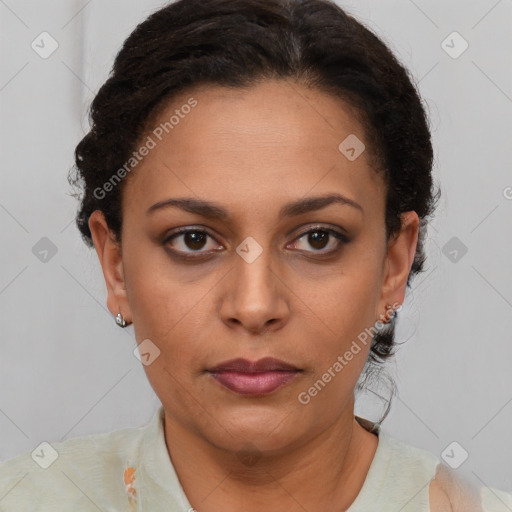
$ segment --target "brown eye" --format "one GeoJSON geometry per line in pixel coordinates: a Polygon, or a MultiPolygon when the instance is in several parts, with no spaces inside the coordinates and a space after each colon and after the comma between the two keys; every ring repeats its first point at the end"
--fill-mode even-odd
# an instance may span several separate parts
{"type": "Polygon", "coordinates": [[[316,249],[322,249],[326,246],[330,236],[326,231],[313,231],[308,234],[308,240],[307,238],[309,244],[316,249]]]}
{"type": "Polygon", "coordinates": [[[195,253],[203,254],[203,253],[218,247],[218,245],[211,235],[209,235],[206,231],[197,229],[186,229],[172,235],[167,238],[164,243],[167,245],[171,245],[173,251],[188,255],[195,253]],[[215,243],[209,242],[210,238],[215,243]],[[208,242],[211,245],[208,247],[208,242]]]}
{"type": "Polygon", "coordinates": [[[295,248],[309,252],[317,252],[321,254],[325,254],[338,251],[344,243],[348,242],[347,236],[337,231],[330,229],[322,229],[316,228],[306,232],[297,238],[293,245],[295,248]],[[313,251],[308,248],[313,248],[313,251]]]}
{"type": "Polygon", "coordinates": [[[196,232],[190,232],[183,234],[184,238],[183,239],[183,243],[189,248],[195,250],[199,250],[203,248],[205,244],[207,237],[206,233],[196,232]]]}

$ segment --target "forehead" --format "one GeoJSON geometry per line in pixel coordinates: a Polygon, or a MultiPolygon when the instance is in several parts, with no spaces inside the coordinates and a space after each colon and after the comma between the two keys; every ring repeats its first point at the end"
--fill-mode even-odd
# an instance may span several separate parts
{"type": "Polygon", "coordinates": [[[170,197],[193,196],[209,199],[215,198],[215,202],[241,206],[251,200],[253,210],[267,210],[271,205],[312,194],[338,192],[358,202],[378,203],[383,200],[383,188],[380,176],[372,169],[368,152],[362,148],[367,144],[365,134],[354,109],[333,96],[286,80],[262,82],[247,88],[231,88],[208,85],[192,88],[176,96],[153,116],[141,143],[152,147],[133,171],[125,192],[127,201],[137,198],[137,204],[149,208],[153,203],[170,197]]]}

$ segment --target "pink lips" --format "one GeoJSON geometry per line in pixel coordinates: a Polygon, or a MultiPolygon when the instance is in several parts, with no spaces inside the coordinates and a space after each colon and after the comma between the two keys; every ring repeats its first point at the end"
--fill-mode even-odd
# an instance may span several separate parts
{"type": "Polygon", "coordinates": [[[283,386],[295,377],[301,370],[282,361],[272,358],[267,357],[254,362],[243,359],[236,359],[230,360],[208,369],[208,371],[214,379],[227,388],[237,393],[245,395],[263,395],[268,394],[283,386]]]}

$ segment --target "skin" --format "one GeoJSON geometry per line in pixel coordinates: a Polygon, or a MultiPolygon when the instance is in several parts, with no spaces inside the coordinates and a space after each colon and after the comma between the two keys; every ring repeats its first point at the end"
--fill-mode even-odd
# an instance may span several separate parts
{"type": "Polygon", "coordinates": [[[402,304],[417,242],[419,218],[414,211],[403,214],[402,231],[388,242],[385,237],[385,183],[371,166],[368,151],[350,162],[337,147],[351,133],[364,142],[366,137],[354,111],[335,97],[290,81],[266,81],[246,89],[229,89],[216,86],[199,86],[182,93],[162,110],[154,125],[166,120],[192,96],[199,104],[136,166],[123,191],[123,224],[121,248],[115,242],[100,211],[93,212],[89,223],[107,287],[107,304],[113,316],[121,311],[126,320],[133,323],[137,343],[149,338],[161,352],[144,370],[165,411],[165,434],[168,451],[190,504],[198,511],[321,511],[346,510],[360,492],[377,447],[378,438],[364,429],[354,420],[354,389],[369,353],[369,342],[306,406],[298,401],[299,392],[307,391],[348,348],[362,331],[384,317],[387,304],[402,304]],[[238,356],[254,361],[269,356],[281,359],[303,370],[288,384],[265,397],[244,397],[219,385],[204,369],[238,356]],[[215,202],[230,212],[228,220],[211,219],[170,206],[147,215],[148,207],[161,200],[188,197],[215,202]],[[337,193],[356,201],[362,209],[335,203],[318,210],[280,219],[277,213],[286,202],[337,193]],[[315,243],[306,233],[320,224],[322,229],[346,230],[349,242],[339,245],[334,237],[315,243]],[[212,236],[199,245],[182,235],[165,242],[174,229],[183,226],[207,229],[212,236]],[[262,253],[250,264],[238,255],[235,249],[250,235],[261,245],[262,253]],[[208,254],[190,263],[171,256],[173,251],[208,254]],[[245,464],[238,455],[249,443],[257,462],[245,464]]]}

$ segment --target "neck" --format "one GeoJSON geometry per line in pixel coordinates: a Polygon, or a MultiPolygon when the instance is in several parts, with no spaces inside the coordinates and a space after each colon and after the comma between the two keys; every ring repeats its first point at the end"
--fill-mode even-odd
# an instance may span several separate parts
{"type": "Polygon", "coordinates": [[[359,494],[377,447],[378,437],[364,429],[355,419],[352,407],[346,408],[334,423],[314,437],[307,440],[298,440],[278,450],[262,452],[249,443],[236,452],[215,445],[196,432],[192,432],[165,413],[165,434],[168,451],[181,484],[192,506],[199,512],[260,511],[263,507],[266,512],[316,510],[331,511],[333,502],[341,510],[347,509],[359,494]]]}

